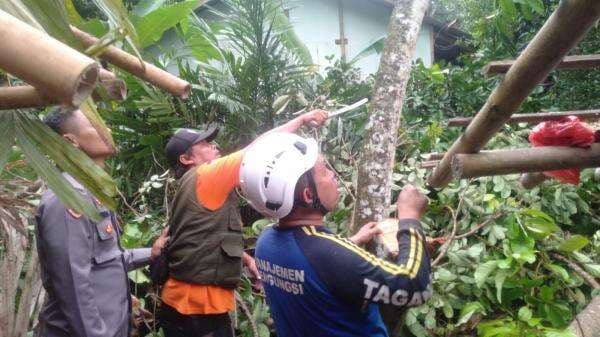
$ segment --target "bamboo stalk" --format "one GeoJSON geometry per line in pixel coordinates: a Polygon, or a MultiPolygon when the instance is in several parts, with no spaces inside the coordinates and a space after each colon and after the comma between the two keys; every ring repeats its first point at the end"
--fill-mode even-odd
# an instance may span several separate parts
{"type": "MultiPolygon", "coordinates": [[[[6,110],[23,108],[39,108],[51,105],[56,105],[62,103],[55,97],[47,97],[41,94],[37,89],[32,86],[17,86],[13,87],[0,87],[0,110],[6,110]]],[[[125,99],[127,95],[127,90],[124,81],[117,79],[112,80],[101,80],[98,84],[106,93],[108,99],[121,101],[125,99]]],[[[93,93],[94,100],[101,100],[102,96],[96,89],[93,93]]]]}
{"type": "Polygon", "coordinates": [[[438,166],[429,177],[428,183],[433,187],[442,187],[447,185],[452,179],[451,163],[454,156],[460,153],[476,153],[500,130],[535,87],[539,83],[547,76],[589,29],[595,22],[600,15],[600,1],[594,0],[563,0],[552,15],[515,62],[499,85],[492,93],[485,104],[460,138],[456,140],[438,166]]]}
{"type": "MultiPolygon", "coordinates": [[[[127,90],[126,85],[124,81],[120,79],[107,79],[103,80],[101,79],[99,84],[103,88],[107,95],[109,100],[122,101],[126,99],[127,95],[127,90]]],[[[102,100],[102,96],[97,88],[93,94],[93,98],[97,101],[102,100]]]]}
{"type": "Polygon", "coordinates": [[[453,176],[457,178],[473,178],[485,176],[502,175],[518,173],[540,172],[573,168],[587,168],[600,166],[600,144],[596,143],[589,148],[580,148],[553,146],[543,147],[527,148],[512,150],[506,150],[490,151],[474,154],[456,154],[453,159],[452,164],[452,168],[453,176]]]}
{"type": "MultiPolygon", "coordinates": [[[[595,69],[600,67],[600,55],[591,54],[593,55],[582,55],[566,56],[556,67],[556,69],[572,70],[581,69],[595,69]]],[[[488,76],[501,74],[505,74],[515,62],[515,60],[501,60],[499,61],[491,61],[484,69],[484,74],[488,76]]]]}
{"type": "Polygon", "coordinates": [[[0,110],[23,108],[42,107],[48,105],[55,104],[59,104],[59,102],[56,98],[50,97],[45,97],[40,94],[38,90],[31,86],[17,86],[13,87],[0,87],[0,110]]]}
{"type": "MultiPolygon", "coordinates": [[[[559,120],[568,116],[576,116],[585,120],[595,120],[600,119],[600,110],[583,110],[579,111],[551,112],[545,112],[522,114],[515,114],[511,116],[507,123],[536,123],[553,120],[559,120]]],[[[458,117],[448,120],[448,127],[467,126],[473,119],[473,117],[458,117]]]]}
{"type": "MultiPolygon", "coordinates": [[[[191,84],[147,62],[142,62],[136,57],[114,46],[109,46],[98,56],[102,59],[164,90],[183,99],[188,98],[191,90],[191,84]]],[[[71,28],[74,34],[86,48],[98,43],[98,39],[72,26],[71,28]]]]}
{"type": "Polygon", "coordinates": [[[0,9],[0,68],[34,86],[47,97],[54,97],[62,103],[76,106],[82,103],[93,91],[98,75],[98,65],[94,60],[71,48],[41,31],[30,26],[5,12],[0,9]]]}
{"type": "Polygon", "coordinates": [[[550,178],[540,172],[535,172],[531,173],[526,173],[522,175],[519,181],[523,188],[528,189],[532,189],[549,179],[550,178]]]}

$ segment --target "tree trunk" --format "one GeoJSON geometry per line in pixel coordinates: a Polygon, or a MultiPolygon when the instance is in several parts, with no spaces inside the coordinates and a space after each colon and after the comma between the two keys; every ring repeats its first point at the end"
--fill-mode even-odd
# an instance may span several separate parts
{"type": "Polygon", "coordinates": [[[391,194],[392,171],[394,165],[399,123],[406,88],[410,75],[412,61],[418,35],[424,15],[428,5],[428,0],[398,0],[391,15],[388,33],[374,87],[372,102],[369,108],[369,120],[366,126],[364,143],[358,169],[357,198],[355,205],[352,228],[353,233],[367,222],[388,218],[391,194]]]}
{"type": "Polygon", "coordinates": [[[600,320],[598,319],[600,316],[600,296],[595,296],[585,309],[577,315],[575,320],[571,324],[569,329],[578,336],[583,337],[600,337],[600,320]]]}
{"type": "MultiPolygon", "coordinates": [[[[412,62],[418,36],[423,18],[428,6],[429,0],[397,0],[390,19],[388,33],[374,87],[372,102],[369,108],[369,120],[366,126],[364,143],[358,169],[357,198],[352,219],[351,231],[354,232],[367,222],[388,218],[391,199],[392,174],[394,165],[400,117],[407,85],[410,75],[412,62]]],[[[380,311],[391,336],[395,336],[404,319],[403,312],[393,307],[382,306],[380,311]]],[[[379,240],[370,249],[382,257],[386,254],[382,244],[379,240]]]]}

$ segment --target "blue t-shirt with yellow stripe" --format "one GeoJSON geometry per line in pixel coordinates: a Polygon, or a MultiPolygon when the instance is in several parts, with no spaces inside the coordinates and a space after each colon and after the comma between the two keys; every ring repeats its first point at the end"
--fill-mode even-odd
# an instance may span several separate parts
{"type": "Polygon", "coordinates": [[[402,307],[422,304],[430,296],[430,264],[419,222],[415,220],[402,220],[399,225],[398,237],[400,254],[394,263],[379,259],[348,240],[333,234],[323,227],[306,226],[283,229],[275,225],[264,230],[257,243],[255,257],[267,298],[279,337],[326,337],[338,336],[377,337],[388,336],[380,315],[377,304],[381,303],[402,307]]]}

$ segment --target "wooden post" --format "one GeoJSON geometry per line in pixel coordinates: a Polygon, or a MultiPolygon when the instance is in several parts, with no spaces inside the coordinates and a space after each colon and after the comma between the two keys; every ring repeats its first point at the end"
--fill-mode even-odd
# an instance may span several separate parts
{"type": "MultiPolygon", "coordinates": [[[[600,68],[600,55],[578,55],[574,56],[567,56],[557,65],[555,69],[567,70],[590,69],[600,68]]],[[[514,60],[501,60],[499,61],[491,61],[484,69],[484,73],[488,76],[492,75],[505,74],[515,62],[514,60]]]]}
{"type": "MultiPolygon", "coordinates": [[[[595,120],[600,119],[600,110],[583,110],[579,111],[549,112],[543,112],[523,114],[515,114],[511,116],[507,123],[537,123],[552,120],[559,120],[568,116],[576,116],[584,120],[595,120]]],[[[448,120],[448,127],[467,126],[473,119],[473,117],[458,117],[448,120]]]]}
{"type": "Polygon", "coordinates": [[[540,172],[536,172],[532,173],[526,173],[522,175],[519,181],[523,188],[528,189],[532,189],[539,185],[550,178],[540,172]]]}
{"type": "Polygon", "coordinates": [[[453,176],[457,178],[472,178],[486,176],[500,175],[558,170],[572,168],[587,168],[600,166],[600,143],[595,143],[589,149],[581,148],[554,146],[528,148],[512,150],[507,150],[489,151],[473,154],[456,154],[453,159],[452,164],[452,168],[453,176]]]}
{"type": "Polygon", "coordinates": [[[429,177],[428,183],[433,187],[444,187],[452,180],[451,162],[453,157],[459,153],[476,153],[500,130],[535,87],[539,83],[545,78],[600,17],[600,1],[594,0],[562,0],[555,11],[514,64],[460,138],[456,140],[438,166],[429,177]]]}
{"type": "Polygon", "coordinates": [[[74,49],[53,38],[41,31],[30,26],[5,12],[0,9],[0,68],[34,86],[46,97],[55,97],[59,102],[75,106],[81,104],[94,89],[98,75],[99,67],[95,61],[74,49]]]}
{"type": "MultiPolygon", "coordinates": [[[[185,99],[189,96],[191,89],[191,84],[147,62],[142,62],[136,57],[114,46],[108,46],[99,57],[116,66],[170,93],[175,96],[185,99]]],[[[97,43],[98,39],[74,27],[71,27],[72,31],[85,47],[89,47],[97,43]]]]}

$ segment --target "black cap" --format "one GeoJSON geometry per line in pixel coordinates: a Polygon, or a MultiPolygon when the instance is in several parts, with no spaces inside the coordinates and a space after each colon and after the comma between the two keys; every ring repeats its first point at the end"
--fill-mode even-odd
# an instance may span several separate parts
{"type": "Polygon", "coordinates": [[[209,142],[215,139],[218,134],[219,130],[217,126],[210,126],[205,130],[187,129],[179,129],[169,140],[166,146],[166,154],[169,164],[172,168],[176,167],[179,160],[179,156],[184,153],[192,146],[202,141],[206,141],[209,142]]]}

